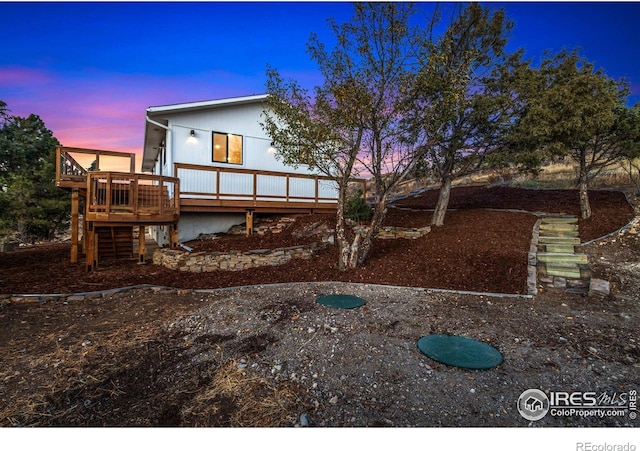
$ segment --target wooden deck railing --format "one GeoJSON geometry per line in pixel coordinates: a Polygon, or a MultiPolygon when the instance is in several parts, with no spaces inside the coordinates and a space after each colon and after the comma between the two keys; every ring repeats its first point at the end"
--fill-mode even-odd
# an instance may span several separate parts
{"type": "MultiPolygon", "coordinates": [[[[135,173],[135,154],[111,151],[66,147],[59,146],[56,150],[56,183],[59,188],[77,189],[82,197],[87,196],[87,220],[121,220],[140,221],[146,219],[159,219],[164,221],[183,210],[192,212],[205,211],[241,211],[248,210],[281,212],[307,209],[320,211],[336,209],[338,195],[336,182],[325,176],[262,170],[253,170],[234,167],[217,167],[179,163],[174,163],[174,177],[162,177],[135,173]],[[152,188],[160,185],[164,188],[152,188]]],[[[354,178],[353,182],[362,186],[362,192],[366,194],[366,180],[354,178]]]]}
{"type": "Polygon", "coordinates": [[[86,185],[87,172],[91,171],[104,171],[135,172],[135,154],[121,152],[101,150],[66,147],[60,146],[56,148],[56,186],[63,188],[71,188],[84,189],[86,185]]]}
{"type": "Polygon", "coordinates": [[[155,224],[164,223],[172,223],[178,220],[180,207],[179,196],[179,182],[177,178],[142,174],[111,172],[88,172],[86,182],[87,196],[86,221],[118,222],[155,224]]]}
{"type": "MultiPolygon", "coordinates": [[[[198,207],[243,208],[267,208],[307,208],[326,209],[335,208],[338,198],[337,183],[329,177],[285,172],[219,167],[178,163],[174,163],[174,175],[181,180],[181,205],[196,208],[198,207]]],[[[354,183],[362,184],[362,192],[366,194],[366,181],[362,179],[354,179],[354,183]]]]}

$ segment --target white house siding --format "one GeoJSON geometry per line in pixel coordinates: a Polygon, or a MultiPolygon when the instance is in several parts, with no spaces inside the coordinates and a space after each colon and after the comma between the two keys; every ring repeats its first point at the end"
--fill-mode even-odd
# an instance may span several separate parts
{"type": "MultiPolygon", "coordinates": [[[[202,234],[224,233],[228,231],[231,227],[245,222],[245,215],[241,213],[182,213],[180,217],[178,232],[178,240],[182,243],[196,239],[202,234]]],[[[165,246],[169,244],[170,226],[153,226],[149,228],[149,235],[161,246],[165,246]]]]}
{"type": "Polygon", "coordinates": [[[241,224],[245,222],[245,214],[241,213],[237,214],[231,213],[182,213],[180,217],[179,228],[178,233],[180,242],[185,242],[196,239],[201,234],[223,233],[228,231],[233,225],[241,224]]]}
{"type": "Polygon", "coordinates": [[[269,151],[270,145],[270,140],[260,126],[262,111],[262,104],[253,104],[176,114],[169,117],[169,126],[172,132],[173,162],[180,163],[225,167],[300,173],[308,173],[309,169],[306,165],[302,165],[297,168],[285,165],[276,159],[274,153],[269,151]],[[230,133],[243,136],[243,161],[241,165],[216,163],[212,161],[212,131],[224,133],[230,133]],[[197,134],[195,138],[190,137],[191,129],[197,134]]]}
{"type": "MultiPolygon", "coordinates": [[[[217,177],[221,177],[219,183],[221,193],[227,193],[226,200],[248,200],[241,195],[253,195],[253,174],[215,172],[193,168],[179,168],[174,174],[174,163],[234,169],[282,172],[298,174],[310,174],[307,165],[287,166],[276,158],[270,139],[261,127],[262,117],[262,104],[257,102],[248,104],[219,106],[209,109],[195,109],[191,111],[173,112],[167,111],[160,116],[168,123],[166,138],[166,160],[160,169],[160,162],[156,161],[156,173],[179,177],[181,197],[211,199],[216,197],[217,177]],[[212,133],[214,132],[237,134],[243,136],[243,149],[242,164],[225,164],[212,161],[212,133]],[[196,137],[189,136],[192,129],[196,137]]],[[[233,225],[245,222],[245,214],[207,213],[181,213],[179,225],[179,242],[185,242],[196,238],[201,234],[225,232],[233,225]]],[[[257,200],[281,200],[268,196],[286,196],[287,177],[268,175],[257,175],[257,200]]],[[[289,177],[289,200],[294,201],[310,201],[315,199],[315,179],[289,177]]],[[[321,181],[318,188],[318,196],[335,199],[337,195],[335,182],[321,181]]],[[[152,233],[160,245],[168,244],[168,227],[155,227],[152,233]]]]}
{"type": "MultiPolygon", "coordinates": [[[[310,169],[305,165],[295,167],[286,165],[276,157],[269,138],[261,128],[262,105],[258,103],[182,113],[177,113],[168,117],[170,132],[170,146],[172,157],[166,159],[172,163],[190,164],[231,169],[243,169],[308,174],[310,169]],[[212,161],[212,134],[216,132],[237,134],[243,136],[243,153],[242,164],[225,164],[212,161]],[[191,129],[195,132],[195,137],[190,136],[191,129]]],[[[209,193],[210,195],[183,194],[182,197],[197,198],[212,198],[215,192],[217,174],[202,170],[181,168],[176,175],[180,180],[180,188],[183,193],[209,193]]],[[[220,193],[235,194],[239,197],[225,197],[229,200],[244,199],[241,195],[249,195],[253,193],[253,176],[249,174],[220,173],[220,193]]],[[[264,196],[286,196],[286,177],[258,176],[258,194],[264,196]]],[[[291,193],[302,198],[311,199],[315,198],[315,183],[311,180],[292,178],[290,182],[291,193]]]]}

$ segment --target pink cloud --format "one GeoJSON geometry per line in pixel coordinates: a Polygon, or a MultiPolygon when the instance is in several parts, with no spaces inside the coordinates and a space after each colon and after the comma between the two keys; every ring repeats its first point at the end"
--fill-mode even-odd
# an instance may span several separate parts
{"type": "Polygon", "coordinates": [[[34,69],[12,66],[2,68],[0,66],[0,84],[5,87],[11,86],[16,87],[22,87],[40,84],[44,84],[50,81],[50,79],[46,72],[34,69]]]}
{"type": "MultiPolygon", "coordinates": [[[[144,139],[145,110],[151,106],[211,99],[264,92],[264,82],[261,78],[238,77],[222,71],[215,71],[184,76],[156,76],[149,74],[127,74],[90,71],[63,73],[16,67],[0,68],[0,99],[6,102],[11,114],[19,116],[38,115],[64,146],[79,147],[141,153],[144,139]]],[[[137,157],[138,167],[141,158],[137,157]]]]}

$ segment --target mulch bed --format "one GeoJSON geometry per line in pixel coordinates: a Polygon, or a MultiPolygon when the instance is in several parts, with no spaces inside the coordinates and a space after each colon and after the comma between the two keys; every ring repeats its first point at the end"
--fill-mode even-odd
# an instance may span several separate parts
{"type": "MultiPolygon", "coordinates": [[[[448,208],[465,210],[483,208],[487,209],[518,210],[572,215],[580,217],[579,196],[579,190],[538,190],[498,186],[494,187],[478,186],[466,186],[452,189],[448,208]]],[[[601,237],[626,225],[633,217],[633,209],[628,203],[623,192],[610,190],[589,190],[589,198],[593,214],[589,220],[579,220],[580,238],[584,242],[601,237]]],[[[439,195],[439,190],[428,190],[418,195],[393,202],[399,207],[421,209],[434,209],[439,195]]]]}
{"type": "MultiPolygon", "coordinates": [[[[188,289],[200,289],[289,282],[322,281],[340,281],[506,293],[526,293],[527,257],[535,216],[527,213],[495,211],[486,209],[507,209],[579,214],[577,192],[569,190],[538,191],[509,188],[464,187],[452,189],[450,208],[443,227],[433,229],[426,237],[416,240],[378,240],[367,262],[356,270],[341,272],[336,269],[336,248],[327,249],[311,260],[298,260],[282,266],[256,268],[239,272],[222,272],[199,274],[181,273],[151,264],[140,265],[135,261],[101,262],[96,271],[85,273],[83,264],[70,264],[69,259],[70,247],[69,243],[40,245],[0,254],[0,293],[69,293],[95,291],[139,284],[151,284],[188,289]]],[[[590,197],[594,215],[589,221],[580,221],[581,240],[587,241],[610,233],[625,225],[634,215],[622,192],[615,191],[591,191],[590,197]]],[[[233,236],[198,244],[202,246],[197,250],[243,250],[285,247],[308,242],[309,238],[295,238],[294,227],[276,235],[233,236]]],[[[430,223],[431,212],[390,209],[386,224],[403,227],[421,227],[430,223]]],[[[438,191],[428,191],[417,196],[396,202],[396,206],[415,209],[432,209],[437,199],[438,191]]],[[[312,215],[299,218],[298,227],[333,219],[325,215],[312,215]]]]}

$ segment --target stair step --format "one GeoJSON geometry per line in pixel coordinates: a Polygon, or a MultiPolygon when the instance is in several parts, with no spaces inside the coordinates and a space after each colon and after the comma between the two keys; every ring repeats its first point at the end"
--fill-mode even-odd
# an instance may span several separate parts
{"type": "Polygon", "coordinates": [[[568,216],[566,217],[545,217],[542,219],[542,223],[545,224],[577,224],[578,220],[578,218],[573,216],[568,216]]]}
{"type": "Polygon", "coordinates": [[[579,245],[581,240],[577,237],[563,236],[539,236],[538,243],[541,244],[551,244],[574,245],[579,245]]]}
{"type": "Polygon", "coordinates": [[[577,279],[581,278],[581,271],[578,265],[546,265],[546,274],[552,276],[563,277],[569,279],[577,279]]]}
{"type": "Polygon", "coordinates": [[[587,264],[588,262],[586,254],[562,253],[554,253],[542,252],[537,254],[537,259],[542,262],[547,263],[565,263],[572,264],[570,263],[581,264],[587,264]]]}
{"type": "Polygon", "coordinates": [[[572,276],[564,276],[570,278],[571,278],[577,281],[581,280],[586,281],[592,277],[592,272],[588,265],[584,264],[564,263],[546,263],[538,262],[537,267],[539,275],[556,275],[560,272],[564,273],[569,272],[572,276]],[[578,271],[580,275],[578,278],[578,271]]]}
{"type": "Polygon", "coordinates": [[[133,257],[133,228],[128,226],[117,226],[111,227],[107,226],[105,227],[97,227],[96,232],[98,239],[98,255],[100,259],[116,259],[129,258],[133,257]]]}
{"type": "Polygon", "coordinates": [[[540,230],[561,231],[578,231],[578,225],[576,224],[553,223],[550,224],[542,223],[540,225],[540,230]]]}
{"type": "Polygon", "coordinates": [[[574,253],[575,249],[574,245],[568,244],[547,244],[546,243],[545,248],[546,253],[574,253]]]}
{"type": "Polygon", "coordinates": [[[540,236],[548,237],[579,238],[579,232],[576,230],[540,230],[540,236]]]}

